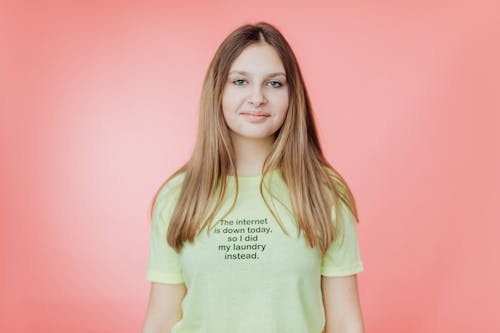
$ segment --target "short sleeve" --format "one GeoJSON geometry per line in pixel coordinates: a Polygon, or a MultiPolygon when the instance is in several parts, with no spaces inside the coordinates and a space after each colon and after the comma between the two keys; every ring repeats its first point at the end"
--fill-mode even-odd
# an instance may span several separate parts
{"type": "Polygon", "coordinates": [[[167,243],[166,236],[169,221],[173,212],[175,205],[176,198],[175,191],[173,191],[172,180],[159,191],[153,211],[150,233],[149,248],[149,256],[146,280],[152,282],[168,283],[175,284],[184,283],[184,278],[182,272],[180,260],[180,255],[167,243]]]}
{"type": "MultiPolygon", "coordinates": [[[[330,246],[321,263],[321,275],[326,276],[346,276],[356,274],[363,271],[363,265],[360,254],[355,218],[347,206],[342,201],[341,204],[343,220],[343,228],[340,228],[341,232],[330,246]]],[[[331,215],[334,216],[335,212],[334,210],[331,215]]]]}

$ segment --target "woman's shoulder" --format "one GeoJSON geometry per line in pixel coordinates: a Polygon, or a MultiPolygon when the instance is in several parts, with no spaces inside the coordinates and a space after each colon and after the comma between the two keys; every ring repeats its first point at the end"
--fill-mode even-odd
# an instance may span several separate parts
{"type": "Polygon", "coordinates": [[[323,168],[327,174],[330,178],[334,178],[338,176],[338,173],[333,167],[329,166],[324,166],[323,168]]]}
{"type": "Polygon", "coordinates": [[[178,195],[182,187],[182,184],[185,177],[185,171],[177,172],[171,175],[163,184],[159,189],[158,194],[157,201],[163,201],[174,197],[178,195]]]}

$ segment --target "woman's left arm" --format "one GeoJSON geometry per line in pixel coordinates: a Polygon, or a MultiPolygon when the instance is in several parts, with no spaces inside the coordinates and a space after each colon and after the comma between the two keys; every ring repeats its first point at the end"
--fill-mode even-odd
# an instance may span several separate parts
{"type": "Polygon", "coordinates": [[[326,323],[323,333],[364,333],[364,327],[361,308],[359,299],[357,283],[357,274],[340,277],[330,277],[322,276],[322,292],[324,305],[325,309],[326,323]]]}

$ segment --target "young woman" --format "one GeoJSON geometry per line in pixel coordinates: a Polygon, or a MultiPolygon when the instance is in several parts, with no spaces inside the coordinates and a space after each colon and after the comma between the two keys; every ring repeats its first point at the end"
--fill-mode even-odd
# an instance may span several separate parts
{"type": "Polygon", "coordinates": [[[262,22],[255,25],[243,25],[231,33],[220,45],[207,71],[202,90],[198,134],[192,158],[161,185],[153,201],[149,262],[147,276],[152,288],[142,332],[205,333],[319,333],[364,332],[358,293],[356,275],[363,270],[356,231],[357,214],[354,199],[345,181],[323,156],[318,139],[309,98],[295,55],[282,34],[272,25],[262,22]]]}

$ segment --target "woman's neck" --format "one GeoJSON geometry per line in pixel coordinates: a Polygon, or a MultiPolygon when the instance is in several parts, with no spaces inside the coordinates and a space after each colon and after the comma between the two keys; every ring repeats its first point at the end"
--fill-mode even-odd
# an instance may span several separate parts
{"type": "Polygon", "coordinates": [[[237,136],[233,136],[233,145],[236,156],[237,172],[238,176],[256,176],[262,174],[262,169],[265,159],[271,150],[273,142],[273,138],[271,137],[260,139],[250,139],[237,136]]]}

